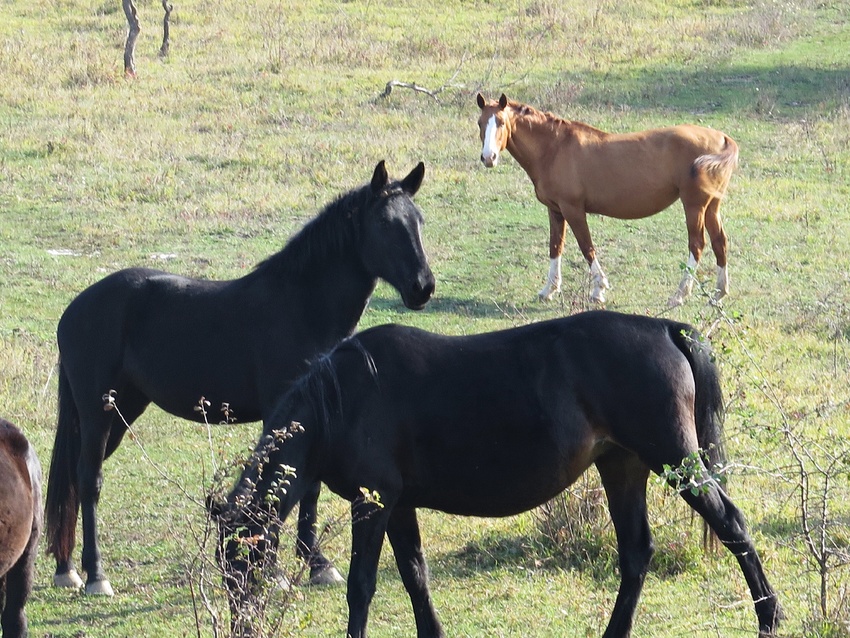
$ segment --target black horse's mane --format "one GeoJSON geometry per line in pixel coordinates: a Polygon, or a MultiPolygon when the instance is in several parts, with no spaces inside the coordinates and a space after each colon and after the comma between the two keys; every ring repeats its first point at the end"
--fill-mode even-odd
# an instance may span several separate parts
{"type": "Polygon", "coordinates": [[[354,237],[354,225],[352,221],[373,196],[369,185],[367,184],[341,195],[329,204],[316,216],[305,224],[286,244],[281,250],[257,264],[254,272],[258,274],[270,272],[276,275],[288,274],[293,275],[301,275],[317,262],[348,249],[354,237]]]}
{"type": "Polygon", "coordinates": [[[282,427],[288,427],[290,423],[279,423],[280,417],[288,412],[291,404],[304,400],[310,408],[314,421],[311,425],[321,427],[323,431],[322,436],[326,439],[332,426],[343,419],[343,407],[342,391],[339,381],[336,364],[337,352],[349,351],[360,355],[369,375],[377,382],[377,370],[373,358],[355,334],[344,339],[331,350],[314,358],[310,364],[308,371],[295,382],[280,401],[272,418],[268,419],[264,434],[269,435],[273,430],[282,427]]]}

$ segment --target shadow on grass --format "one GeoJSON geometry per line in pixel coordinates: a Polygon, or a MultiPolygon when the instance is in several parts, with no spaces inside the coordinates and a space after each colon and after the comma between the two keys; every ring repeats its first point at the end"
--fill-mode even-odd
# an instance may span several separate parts
{"type": "MultiPolygon", "coordinates": [[[[507,302],[502,305],[496,301],[484,301],[476,299],[462,299],[454,297],[435,296],[421,312],[425,314],[445,314],[455,316],[475,318],[499,318],[541,314],[551,310],[551,306],[541,303],[532,303],[517,305],[507,302]]],[[[373,297],[370,303],[370,308],[382,312],[395,312],[400,314],[408,312],[400,299],[390,299],[373,297]]]]}
{"type": "Polygon", "coordinates": [[[850,67],[837,65],[826,68],[802,64],[742,65],[719,62],[716,68],[707,68],[662,66],[637,72],[615,73],[567,73],[545,93],[537,97],[544,103],[537,105],[569,118],[564,105],[572,101],[578,104],[595,107],[602,105],[621,107],[625,105],[639,109],[658,109],[662,111],[679,111],[695,114],[713,113],[751,117],[790,119],[810,117],[813,109],[826,113],[842,104],[847,104],[850,97],[850,67]],[[576,86],[582,87],[576,95],[576,86]]]}
{"type": "MultiPolygon", "coordinates": [[[[612,93],[611,98],[618,99],[636,94],[646,100],[653,106],[704,110],[735,113],[744,112],[766,115],[777,109],[785,115],[792,116],[803,114],[813,106],[830,108],[847,99],[850,88],[850,69],[842,68],[826,69],[792,65],[763,66],[733,66],[717,71],[686,72],[680,69],[661,69],[642,77],[638,83],[624,82],[619,90],[612,93]]],[[[602,91],[595,99],[604,99],[606,91],[602,91]]]]}
{"type": "Polygon", "coordinates": [[[538,571],[572,569],[589,575],[598,582],[607,581],[613,578],[618,578],[616,550],[602,543],[592,557],[569,556],[546,546],[540,538],[526,535],[501,537],[494,535],[469,543],[461,549],[430,559],[431,571],[435,573],[444,572],[455,578],[464,578],[480,573],[507,569],[511,570],[538,571]]]}
{"type": "MultiPolygon", "coordinates": [[[[102,599],[88,600],[81,594],[77,597],[55,597],[50,595],[54,590],[49,587],[34,587],[34,593],[50,601],[52,609],[56,609],[56,614],[51,617],[36,617],[36,613],[30,612],[30,628],[33,633],[40,635],[42,631],[50,631],[45,635],[86,636],[85,627],[93,626],[101,628],[148,615],[154,615],[162,612],[163,605],[153,602],[142,604],[135,604],[126,597],[122,597],[120,605],[110,604],[112,601],[102,599]],[[75,632],[68,634],[53,634],[52,631],[75,632]]],[[[188,595],[185,602],[189,604],[188,595]]]]}
{"type": "MultiPolygon", "coordinates": [[[[608,582],[612,579],[619,580],[618,557],[614,535],[610,532],[573,539],[568,548],[555,547],[549,540],[542,537],[525,535],[505,537],[493,536],[469,543],[460,549],[430,560],[432,571],[448,573],[456,578],[468,577],[477,573],[508,569],[531,571],[564,570],[574,570],[590,577],[597,582],[608,582]]],[[[705,559],[698,543],[683,543],[680,538],[672,540],[662,533],[656,538],[655,552],[648,570],[660,579],[674,578],[684,573],[699,571],[705,559]]]]}

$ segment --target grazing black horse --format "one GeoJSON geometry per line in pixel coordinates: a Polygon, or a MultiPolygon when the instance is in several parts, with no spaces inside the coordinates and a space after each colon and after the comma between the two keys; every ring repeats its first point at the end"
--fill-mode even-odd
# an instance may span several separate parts
{"type": "Polygon", "coordinates": [[[286,516],[307,488],[318,480],[352,503],[352,546],[347,598],[349,608],[348,637],[364,638],[384,534],[390,538],[400,575],[411,600],[419,638],[444,636],[428,591],[428,571],[422,551],[415,508],[423,507],[460,515],[505,516],[529,510],[558,494],[594,463],[599,470],[617,535],[621,582],[605,638],[628,636],[653,548],[646,512],[646,484],[650,472],[662,473],[664,466],[689,467],[702,488],[679,492],[739,561],[753,598],[761,636],[775,635],[780,609],[739,511],[705,466],[721,461],[722,397],[717,373],[706,346],[692,327],[666,320],[598,311],[502,331],[462,337],[442,336],[394,324],[372,328],[347,339],[321,360],[285,395],[266,425],[254,456],[224,504],[210,504],[218,523],[232,611],[252,602],[233,585],[245,581],[248,564],[276,546],[275,530],[266,528],[267,521],[286,516]],[[288,466],[296,469],[286,492],[279,491],[281,470],[288,466]],[[380,502],[362,496],[361,488],[378,493],[380,502]]]}
{"type": "MultiPolygon", "coordinates": [[[[47,507],[48,550],[57,560],[56,585],[78,587],[82,584],[71,561],[78,510],[82,509],[83,527],[82,567],[87,572],[86,593],[113,594],[104,572],[97,540],[96,509],[101,489],[103,461],[115,451],[127,429],[122,421],[104,406],[104,394],[114,390],[120,412],[131,425],[151,402],[174,415],[197,421],[204,419],[195,409],[203,396],[215,411],[225,404],[230,420],[245,422],[268,418],[278,398],[307,368],[310,361],[353,332],[380,277],[396,287],[408,309],[421,309],[433,294],[436,285],[421,242],[422,214],[412,200],[424,177],[424,165],[420,162],[403,180],[390,182],[383,161],[377,164],[370,183],[339,197],[289,241],[284,249],[259,264],[249,275],[230,281],[205,281],[138,267],[117,272],[92,285],[72,301],[62,316],[57,332],[60,352],[58,424],[48,482],[47,507]]],[[[310,561],[312,581],[339,576],[318,550],[315,526],[319,481],[303,492],[298,553],[310,561]]]]}
{"type": "Polygon", "coordinates": [[[32,590],[34,566],[42,524],[41,486],[42,482],[41,467],[35,452],[22,432],[15,426],[0,417],[0,610],[0,626],[3,638],[24,638],[27,634],[27,621],[24,606],[32,590]]]}

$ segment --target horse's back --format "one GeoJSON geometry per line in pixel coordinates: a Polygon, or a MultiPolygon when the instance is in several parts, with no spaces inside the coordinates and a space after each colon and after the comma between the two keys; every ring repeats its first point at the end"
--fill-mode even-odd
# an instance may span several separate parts
{"type": "Polygon", "coordinates": [[[61,316],[57,329],[60,350],[66,341],[70,344],[82,331],[103,334],[103,330],[112,327],[119,330],[123,330],[128,311],[136,299],[144,293],[149,281],[156,278],[175,276],[163,271],[145,268],[129,268],[114,272],[88,286],[71,301],[61,316]]]}
{"type": "MultiPolygon", "coordinates": [[[[434,333],[410,326],[389,324],[373,327],[359,333],[348,341],[357,341],[377,361],[382,357],[403,362],[412,369],[421,368],[424,375],[428,368],[444,366],[446,358],[463,367],[481,364],[485,358],[500,363],[517,362],[524,358],[533,358],[539,362],[551,355],[582,359],[588,352],[609,353],[608,359],[615,364],[614,353],[639,352],[650,342],[659,340],[668,341],[670,333],[691,328],[686,324],[669,320],[597,310],[501,330],[471,335],[455,336],[434,333]],[[559,352],[555,346],[556,341],[564,347],[559,352]]],[[[503,373],[501,367],[480,366],[475,374],[503,373]]],[[[643,351],[643,358],[652,359],[654,353],[643,351]]],[[[344,341],[338,349],[346,348],[344,341]]]]}
{"type": "Polygon", "coordinates": [[[152,401],[171,413],[188,418],[199,418],[195,408],[201,397],[240,406],[239,419],[254,420],[259,418],[253,373],[255,350],[246,345],[245,333],[261,334],[267,332],[261,318],[232,301],[235,296],[222,291],[236,288],[235,282],[196,279],[148,268],[129,268],[112,273],[83,290],[67,307],[57,327],[57,337],[62,367],[69,380],[75,399],[87,397],[88,410],[99,410],[98,400],[105,390],[113,389],[125,395],[118,397],[119,404],[130,400],[126,393],[132,389],[139,402],[152,401]],[[248,371],[240,376],[228,369],[248,371]],[[244,325],[253,325],[252,329],[233,329],[244,325]],[[254,318],[254,324],[248,324],[246,317],[254,318]]]}

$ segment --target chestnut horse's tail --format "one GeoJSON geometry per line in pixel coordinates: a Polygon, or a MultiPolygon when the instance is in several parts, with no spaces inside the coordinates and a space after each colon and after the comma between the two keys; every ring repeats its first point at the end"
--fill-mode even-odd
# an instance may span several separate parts
{"type": "MultiPolygon", "coordinates": [[[[726,463],[726,458],[723,440],[724,402],[718,371],[713,359],[711,348],[693,327],[682,324],[675,324],[671,329],[671,338],[689,362],[695,383],[695,400],[694,413],[698,442],[703,460],[712,475],[720,471],[726,463]]],[[[717,538],[704,521],[703,526],[703,543],[706,548],[715,546],[717,538]]]]}
{"type": "Polygon", "coordinates": [[[53,555],[59,560],[68,560],[74,546],[79,503],[79,496],[77,488],[77,465],[80,454],[80,430],[79,415],[71,391],[67,375],[60,360],[58,375],[58,414],[57,427],[49,472],[46,503],[47,553],[53,555]]]}
{"type": "Polygon", "coordinates": [[[731,138],[723,133],[723,148],[720,152],[704,154],[697,157],[692,164],[692,173],[694,177],[702,174],[710,177],[714,187],[713,197],[721,198],[725,195],[732,173],[737,166],[739,151],[737,143],[731,138]]]}

